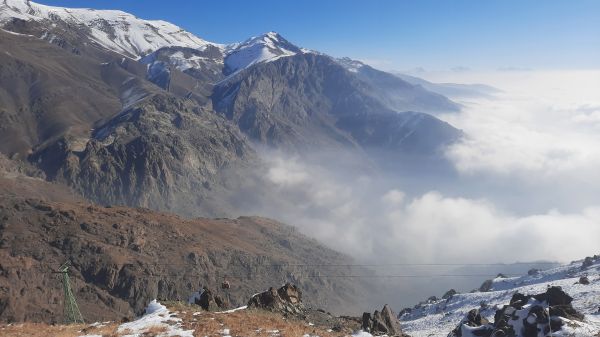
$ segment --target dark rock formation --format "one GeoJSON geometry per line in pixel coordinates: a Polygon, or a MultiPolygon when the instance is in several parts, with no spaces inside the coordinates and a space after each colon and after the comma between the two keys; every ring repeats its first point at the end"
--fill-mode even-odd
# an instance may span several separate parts
{"type": "Polygon", "coordinates": [[[302,293],[297,286],[288,283],[278,289],[271,287],[268,290],[255,295],[248,301],[248,308],[254,308],[295,315],[302,315],[306,309],[302,301],[302,293]]]}
{"type": "Polygon", "coordinates": [[[433,155],[443,146],[456,141],[463,133],[429,114],[418,113],[407,107],[401,110],[391,109],[383,103],[372,86],[360,79],[327,56],[314,54],[300,54],[295,56],[282,58],[271,62],[258,64],[237,74],[232,78],[216,86],[212,97],[215,110],[239,126],[240,130],[257,142],[300,151],[313,148],[346,149],[362,148],[387,150],[398,154],[433,155]]]}
{"type": "Polygon", "coordinates": [[[549,287],[545,293],[534,295],[527,295],[515,293],[508,304],[495,312],[493,324],[480,315],[479,310],[475,309],[471,310],[455,329],[447,336],[452,337],[465,337],[469,336],[489,337],[493,336],[536,337],[541,334],[546,335],[550,330],[557,331],[561,329],[563,323],[560,317],[572,320],[583,320],[583,315],[575,310],[571,304],[572,298],[559,287],[549,287]]]}
{"type": "Polygon", "coordinates": [[[582,261],[581,269],[584,270],[588,268],[594,264],[600,261],[600,255],[595,255],[591,257],[589,257],[589,256],[585,258],[583,262],[582,261]]]}
{"type": "Polygon", "coordinates": [[[491,280],[487,280],[483,282],[479,289],[480,292],[487,292],[491,290],[492,289],[493,281],[491,280]]]}
{"type": "Polygon", "coordinates": [[[584,276],[580,277],[580,278],[578,282],[579,283],[583,285],[589,285],[590,283],[589,278],[587,276],[584,276]]]}
{"type": "Polygon", "coordinates": [[[195,300],[195,304],[199,305],[201,307],[205,310],[210,311],[215,311],[220,310],[227,309],[228,305],[227,301],[217,294],[214,294],[213,291],[205,287],[199,297],[195,300]]]}
{"type": "Polygon", "coordinates": [[[442,299],[444,299],[448,300],[458,293],[456,290],[452,289],[449,289],[442,297],[442,299]]]}
{"type": "Polygon", "coordinates": [[[374,335],[403,336],[407,336],[402,331],[399,320],[388,305],[385,304],[381,312],[376,310],[373,314],[367,312],[363,313],[362,320],[362,329],[374,335]]]}

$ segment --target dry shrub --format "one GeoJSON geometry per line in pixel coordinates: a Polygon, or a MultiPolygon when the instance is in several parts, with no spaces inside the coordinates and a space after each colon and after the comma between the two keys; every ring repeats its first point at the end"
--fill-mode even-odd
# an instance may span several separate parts
{"type": "Polygon", "coordinates": [[[155,325],[146,329],[142,334],[143,337],[155,337],[159,336],[164,333],[167,332],[168,328],[166,325],[155,325]]]}

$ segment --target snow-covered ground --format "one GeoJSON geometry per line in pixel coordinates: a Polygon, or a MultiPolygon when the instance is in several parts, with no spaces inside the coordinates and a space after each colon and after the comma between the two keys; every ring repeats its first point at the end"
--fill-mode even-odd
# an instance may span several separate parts
{"type": "Polygon", "coordinates": [[[497,278],[493,280],[490,291],[456,294],[447,301],[443,299],[426,303],[413,308],[411,313],[402,315],[401,321],[404,331],[414,337],[447,336],[457,325],[471,309],[480,309],[482,314],[492,322],[496,309],[508,304],[513,294],[517,292],[524,294],[537,294],[545,292],[549,286],[560,286],[568,294],[573,297],[573,307],[586,316],[583,323],[573,322],[564,326],[562,331],[553,334],[553,336],[571,336],[592,337],[600,332],[600,260],[595,261],[592,265],[586,268],[582,268],[582,260],[555,268],[542,271],[534,275],[527,275],[519,277],[497,278]],[[579,284],[579,278],[586,275],[590,281],[589,285],[579,284]]]}
{"type": "MultiPolygon", "coordinates": [[[[163,336],[193,337],[193,331],[183,329],[181,325],[182,321],[181,319],[176,317],[163,305],[154,300],[147,307],[143,316],[131,322],[121,324],[118,329],[119,336],[126,337],[135,337],[146,336],[150,331],[163,336]]],[[[95,335],[86,335],[82,337],[92,337],[95,335]]]]}

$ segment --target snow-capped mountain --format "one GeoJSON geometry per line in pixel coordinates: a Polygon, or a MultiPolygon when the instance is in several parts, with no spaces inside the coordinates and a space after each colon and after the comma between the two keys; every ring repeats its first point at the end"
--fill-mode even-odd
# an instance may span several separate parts
{"type": "Polygon", "coordinates": [[[275,32],[272,31],[258,36],[252,37],[241,43],[234,44],[226,46],[225,69],[225,73],[229,74],[257,63],[274,60],[281,57],[292,56],[303,52],[300,48],[294,45],[275,32]]]}
{"type": "Polygon", "coordinates": [[[146,20],[140,19],[131,14],[117,10],[100,10],[80,8],[68,8],[48,6],[25,0],[1,0],[0,5],[0,24],[4,25],[13,20],[37,21],[41,23],[48,22],[48,27],[53,27],[62,22],[87,31],[94,42],[103,47],[136,59],[166,46],[179,46],[203,50],[209,45],[216,45],[200,38],[171,23],[160,20],[146,20]]]}
{"type": "Polygon", "coordinates": [[[542,293],[552,286],[559,286],[569,295],[574,298],[572,304],[574,308],[586,316],[583,322],[572,321],[563,326],[563,330],[552,335],[555,336],[578,336],[585,337],[596,336],[600,331],[600,257],[596,256],[551,269],[541,271],[531,270],[528,275],[517,277],[499,277],[487,282],[484,291],[450,295],[442,299],[431,299],[408,310],[401,316],[402,326],[407,333],[414,337],[437,336],[445,336],[457,326],[470,310],[479,309],[481,315],[493,322],[496,310],[508,304],[515,293],[529,295],[542,293]],[[589,283],[583,281],[582,277],[586,278],[589,283]]]}

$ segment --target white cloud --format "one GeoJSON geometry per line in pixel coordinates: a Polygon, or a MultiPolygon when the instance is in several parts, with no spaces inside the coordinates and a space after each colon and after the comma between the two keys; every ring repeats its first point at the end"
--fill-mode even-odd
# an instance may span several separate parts
{"type": "MultiPolygon", "coordinates": [[[[600,167],[600,85],[600,71],[531,72],[491,73],[483,74],[473,73],[454,75],[458,80],[469,81],[476,80],[497,86],[505,92],[492,99],[481,99],[474,101],[462,102],[466,107],[462,113],[442,116],[442,118],[465,131],[469,136],[464,141],[448,149],[448,155],[462,173],[475,173],[514,174],[527,179],[568,179],[583,172],[588,173],[600,167]]],[[[447,76],[438,75],[441,80],[450,80],[447,76]]]]}
{"type": "Polygon", "coordinates": [[[528,261],[539,259],[549,259],[565,261],[582,257],[593,252],[597,245],[596,240],[600,235],[600,208],[594,207],[586,208],[577,213],[562,213],[552,210],[538,214],[518,216],[508,211],[499,209],[486,198],[477,199],[445,196],[441,192],[432,191],[411,198],[388,182],[384,184],[373,183],[377,178],[357,180],[339,175],[340,169],[325,169],[321,166],[308,164],[297,159],[276,157],[269,161],[272,166],[268,178],[277,186],[277,202],[261,212],[299,227],[304,233],[317,238],[334,248],[352,255],[360,260],[375,262],[478,263],[528,261]],[[302,177],[291,181],[280,177],[302,177]]]}

